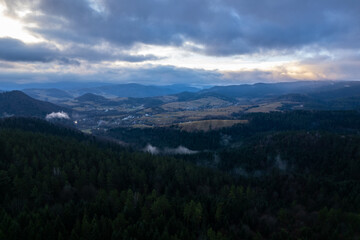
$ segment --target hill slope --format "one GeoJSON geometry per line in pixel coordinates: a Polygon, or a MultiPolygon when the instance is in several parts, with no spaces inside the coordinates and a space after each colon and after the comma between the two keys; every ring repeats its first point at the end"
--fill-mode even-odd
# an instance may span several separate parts
{"type": "Polygon", "coordinates": [[[11,115],[20,116],[44,117],[48,114],[54,112],[65,111],[69,112],[69,110],[51,103],[37,100],[32,98],[20,91],[12,91],[10,92],[6,92],[0,93],[0,115],[3,116],[11,115]]]}
{"type": "Polygon", "coordinates": [[[206,94],[210,93],[217,94],[229,97],[244,98],[256,98],[269,97],[288,94],[310,94],[316,96],[330,96],[336,93],[336,97],[348,97],[348,94],[354,94],[358,95],[358,89],[360,89],[360,82],[356,81],[349,81],[345,82],[337,81],[338,82],[330,81],[301,81],[297,82],[271,83],[259,83],[251,85],[246,84],[242,85],[222,86],[218,86],[200,91],[198,94],[206,94]]]}
{"type": "Polygon", "coordinates": [[[73,96],[64,90],[62,90],[54,88],[49,88],[51,89],[24,89],[23,92],[32,97],[36,99],[42,100],[45,101],[54,101],[67,99],[71,99],[74,97],[73,96]]]}
{"type": "Polygon", "coordinates": [[[80,102],[93,102],[102,103],[109,102],[110,100],[102,96],[90,93],[85,93],[87,94],[82,95],[79,97],[78,97],[74,99],[80,102]]]}
{"type": "Polygon", "coordinates": [[[91,93],[104,96],[117,97],[134,97],[139,98],[159,96],[174,94],[185,91],[195,91],[198,89],[180,85],[168,86],[150,86],[132,83],[128,84],[124,84],[112,85],[97,87],[80,89],[76,91],[79,94],[91,93]]]}
{"type": "Polygon", "coordinates": [[[237,177],[203,167],[178,159],[135,152],[107,145],[99,145],[97,141],[83,141],[76,132],[63,131],[54,125],[38,120],[29,121],[14,119],[6,119],[6,124],[0,124],[0,191],[0,229],[1,239],[191,239],[355,239],[360,234],[359,165],[359,136],[324,134],[304,132],[272,134],[258,137],[235,151],[220,153],[220,157],[213,157],[224,169],[233,161],[243,167],[237,169],[237,177]],[[256,178],[247,176],[252,169],[268,169],[268,175],[256,170],[256,178]],[[28,132],[27,124],[35,124],[40,131],[28,132]],[[305,174],[292,173],[298,169],[305,174]]]}

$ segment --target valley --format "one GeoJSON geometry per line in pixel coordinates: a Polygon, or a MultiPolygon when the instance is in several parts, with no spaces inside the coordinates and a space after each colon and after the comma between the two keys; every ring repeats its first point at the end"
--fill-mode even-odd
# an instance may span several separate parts
{"type": "Polygon", "coordinates": [[[168,87],[154,87],[129,84],[86,89],[60,90],[51,89],[25,90],[23,91],[40,100],[50,99],[52,103],[56,104],[66,109],[71,109],[71,119],[78,129],[88,132],[110,129],[116,127],[131,127],[140,128],[176,126],[180,128],[193,122],[205,121],[205,126],[207,120],[236,121],[241,120],[241,116],[251,113],[266,113],[278,111],[307,110],[344,110],[359,109],[360,87],[359,82],[304,82],[226,86],[219,86],[201,90],[185,86],[181,86],[178,90],[192,90],[192,92],[183,92],[168,94],[175,91],[168,87]],[[136,96],[145,96],[147,97],[136,97],[126,96],[125,93],[131,93],[136,90],[136,96]],[[151,96],[146,96],[150,94],[162,94],[164,91],[167,95],[151,96]],[[148,89],[153,89],[149,94],[148,89]],[[119,96],[113,96],[116,92],[119,96]],[[84,93],[87,90],[91,92],[84,93]]]}

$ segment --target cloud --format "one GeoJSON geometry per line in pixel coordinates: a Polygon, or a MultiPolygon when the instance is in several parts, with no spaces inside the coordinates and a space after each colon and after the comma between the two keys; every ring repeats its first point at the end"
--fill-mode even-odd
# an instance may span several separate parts
{"type": "Polygon", "coordinates": [[[15,66],[13,64],[6,62],[0,62],[0,69],[13,69],[15,66]]]}
{"type": "Polygon", "coordinates": [[[191,83],[196,85],[286,81],[306,79],[329,79],[358,80],[360,65],[359,56],[360,40],[360,2],[352,0],[279,0],[275,1],[263,0],[252,1],[238,0],[152,0],[146,1],[134,0],[5,0],[6,6],[6,14],[20,21],[28,32],[44,40],[40,43],[26,44],[16,39],[4,38],[0,39],[0,60],[11,63],[14,71],[2,63],[0,67],[7,71],[0,74],[0,79],[6,75],[17,81],[52,81],[56,80],[91,81],[105,80],[111,82],[136,82],[148,84],[191,83]],[[277,57],[281,63],[271,65],[271,61],[277,62],[277,57]],[[251,67],[246,66],[248,60],[253,63],[251,67]],[[213,69],[207,72],[198,68],[213,69]],[[346,52],[353,52],[355,56],[350,55],[346,52]],[[267,68],[265,62],[272,66],[267,68]],[[231,71],[225,66],[231,66],[231,71]]]}
{"type": "Polygon", "coordinates": [[[183,146],[179,146],[176,148],[165,148],[163,152],[166,154],[173,154],[178,155],[176,154],[189,155],[198,153],[198,151],[191,150],[183,146]]]}
{"type": "MultiPolygon", "coordinates": [[[[130,67],[92,66],[91,72],[88,66],[75,67],[78,69],[84,68],[83,72],[69,71],[55,72],[39,71],[31,72],[32,66],[28,67],[30,72],[19,72],[16,67],[9,68],[0,66],[0,85],[2,89],[17,89],[28,88],[35,83],[50,83],[63,82],[65,87],[74,85],[68,83],[77,83],[81,84],[85,87],[93,82],[102,83],[138,83],[148,85],[158,85],[181,84],[186,83],[197,87],[201,87],[215,85],[223,85],[266,82],[271,82],[303,80],[359,80],[360,72],[360,55],[353,54],[343,57],[330,57],[320,56],[283,64],[268,70],[255,69],[235,71],[213,71],[200,69],[182,68],[171,66],[146,65],[142,66],[130,67]]],[[[58,83],[55,88],[63,88],[58,83]]],[[[64,67],[72,69],[72,65],[64,67]]],[[[47,66],[51,69],[53,65],[47,66]]]]}
{"type": "Polygon", "coordinates": [[[196,86],[200,86],[221,83],[223,75],[219,72],[215,71],[207,71],[199,69],[179,68],[171,66],[154,66],[153,65],[134,68],[123,67],[125,68],[104,68],[100,65],[100,69],[96,69],[95,73],[71,73],[36,72],[20,72],[16,71],[6,72],[7,71],[0,72],[0,85],[7,85],[15,87],[16,83],[21,84],[52,82],[82,82],[86,83],[95,82],[122,83],[131,83],[135,82],[147,85],[164,85],[180,83],[188,83],[196,86]],[[11,82],[14,84],[7,84],[11,82]]]}
{"type": "Polygon", "coordinates": [[[153,84],[162,85],[178,83],[189,83],[195,85],[209,85],[209,84],[221,81],[222,74],[216,71],[208,71],[200,69],[180,68],[172,66],[153,66],[151,65],[146,67],[132,68],[126,68],[116,71],[117,70],[107,72],[108,75],[115,75],[111,78],[120,79],[124,81],[131,82],[137,82],[145,84],[153,84]]]}
{"type": "Polygon", "coordinates": [[[110,61],[121,61],[135,63],[140,62],[163,59],[152,54],[141,54],[127,53],[126,50],[120,48],[120,49],[110,44],[102,43],[95,45],[77,44],[71,43],[73,44],[68,44],[68,46],[64,49],[62,54],[70,58],[74,58],[86,60],[91,62],[110,61]]]}
{"type": "Polygon", "coordinates": [[[147,152],[153,154],[159,154],[159,149],[157,147],[153,146],[150,144],[149,144],[142,150],[145,152],[147,152]]]}
{"type": "Polygon", "coordinates": [[[21,41],[16,39],[8,38],[0,38],[0,59],[13,62],[19,61],[30,62],[34,61],[43,62],[48,62],[54,60],[57,56],[56,50],[51,49],[45,46],[38,44],[31,44],[27,45],[21,41]]]}
{"type": "Polygon", "coordinates": [[[49,114],[46,115],[46,119],[48,120],[53,119],[70,119],[69,115],[66,113],[62,111],[60,112],[53,112],[49,114]]]}
{"type": "Polygon", "coordinates": [[[77,1],[67,0],[60,1],[54,0],[25,1],[21,0],[6,0],[9,12],[16,13],[16,9],[26,6],[34,11],[27,15],[26,20],[38,25],[29,29],[49,39],[90,44],[105,41],[123,47],[132,46],[137,43],[164,45],[182,46],[186,41],[191,41],[204,46],[203,53],[211,55],[231,55],[270,51],[284,51],[296,49],[312,45],[320,45],[324,47],[349,48],[359,48],[360,44],[360,14],[360,2],[351,0],[320,0],[316,1],[308,0],[283,0],[275,1],[261,0],[257,1],[231,0],[216,1],[210,0],[185,0],[181,1],[171,0],[155,0],[151,1],[131,0],[96,0],[92,1],[82,0],[77,1]]]}
{"type": "Polygon", "coordinates": [[[56,61],[60,64],[80,65],[79,60],[96,61],[110,60],[115,61],[115,60],[129,62],[142,62],[150,60],[155,60],[160,58],[150,54],[146,55],[141,55],[127,54],[120,51],[115,52],[110,50],[106,51],[95,50],[88,46],[72,46],[61,50],[52,45],[43,43],[31,44],[26,44],[18,39],[8,38],[0,38],[0,60],[12,62],[41,62],[45,63],[49,62],[56,61]]]}
{"type": "Polygon", "coordinates": [[[327,57],[317,56],[310,58],[308,58],[298,62],[298,65],[309,72],[318,73],[319,79],[344,80],[360,80],[360,51],[346,50],[348,51],[333,52],[333,55],[327,57]]]}
{"type": "Polygon", "coordinates": [[[191,150],[183,146],[179,146],[176,148],[165,148],[162,150],[156,147],[151,145],[152,144],[147,144],[143,151],[146,152],[156,155],[158,154],[175,155],[189,155],[198,153],[198,151],[191,150]]]}
{"type": "Polygon", "coordinates": [[[151,54],[145,55],[126,55],[124,54],[119,56],[118,55],[117,60],[119,60],[129,62],[142,62],[152,60],[157,60],[161,59],[161,58],[151,54]]]}

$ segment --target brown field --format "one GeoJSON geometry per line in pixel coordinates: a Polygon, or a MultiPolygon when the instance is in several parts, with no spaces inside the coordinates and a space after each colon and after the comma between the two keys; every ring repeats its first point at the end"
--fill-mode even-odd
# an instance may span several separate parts
{"type": "Polygon", "coordinates": [[[152,126],[141,124],[135,124],[130,127],[135,128],[142,128],[140,129],[149,128],[154,128],[152,126]]]}
{"type": "Polygon", "coordinates": [[[244,124],[248,123],[248,120],[201,120],[203,121],[199,121],[187,122],[178,124],[178,125],[182,130],[190,132],[195,131],[205,131],[214,130],[222,128],[229,127],[233,126],[233,125],[241,123],[244,124]]]}
{"type": "Polygon", "coordinates": [[[252,113],[261,112],[266,113],[274,111],[279,111],[278,108],[282,106],[282,103],[280,102],[273,102],[275,103],[261,104],[257,107],[251,108],[246,111],[248,113],[252,113]]]}
{"type": "MultiPolygon", "coordinates": [[[[247,106],[230,106],[228,107],[212,109],[208,109],[191,111],[181,111],[169,112],[161,113],[146,117],[139,118],[147,124],[158,126],[166,125],[170,125],[182,122],[198,121],[200,120],[212,118],[225,118],[229,117],[233,113],[243,111],[247,106]]],[[[150,113],[152,109],[146,109],[143,113],[150,113]]]]}
{"type": "Polygon", "coordinates": [[[208,98],[203,98],[192,101],[182,102],[173,102],[165,104],[161,106],[164,110],[168,111],[172,111],[193,110],[201,108],[212,108],[223,107],[229,105],[230,103],[221,99],[213,97],[206,97],[208,98]]]}

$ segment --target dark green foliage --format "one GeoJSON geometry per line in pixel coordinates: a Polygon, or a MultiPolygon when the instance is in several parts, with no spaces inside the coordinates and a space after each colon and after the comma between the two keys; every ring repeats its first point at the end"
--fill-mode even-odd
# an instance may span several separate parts
{"type": "MultiPolygon", "coordinates": [[[[94,139],[78,132],[34,119],[7,119],[0,122],[0,239],[290,239],[357,239],[360,233],[360,187],[358,174],[359,166],[359,140],[355,133],[357,128],[356,121],[341,120],[332,133],[309,131],[291,126],[285,127],[293,131],[280,132],[280,118],[275,114],[261,130],[251,135],[252,127],[234,126],[233,131],[221,134],[232,134],[234,141],[247,139],[249,141],[231,149],[221,147],[218,152],[220,160],[218,167],[234,172],[239,166],[246,170],[246,174],[231,175],[217,170],[197,166],[179,158],[156,156],[124,149],[107,142],[94,139]],[[276,162],[280,164],[285,162],[287,167],[273,167],[276,162]],[[249,177],[257,171],[258,177],[249,177]]],[[[183,134],[185,139],[196,136],[220,136],[220,132],[183,134]]],[[[319,126],[330,129],[332,125],[322,123],[332,117],[324,117],[319,126]]],[[[296,113],[310,118],[311,113],[296,113]]],[[[211,157],[214,153],[204,153],[206,157],[211,157]]],[[[193,160],[200,156],[191,156],[188,160],[193,160]]],[[[334,113],[333,120],[340,116],[334,113]]]]}
{"type": "Polygon", "coordinates": [[[121,128],[111,129],[109,132],[109,136],[122,140],[126,142],[132,143],[139,147],[145,147],[147,143],[155,144],[159,147],[177,147],[181,145],[185,146],[191,149],[195,149],[199,150],[206,149],[218,148],[220,139],[220,136],[218,132],[211,132],[207,133],[203,132],[198,132],[192,133],[184,131],[174,128],[168,128],[158,127],[156,128],[147,128],[143,129],[137,128],[121,128]]]}
{"type": "Polygon", "coordinates": [[[356,133],[360,132],[360,113],[356,111],[291,111],[287,112],[256,113],[242,116],[245,118],[250,120],[250,125],[238,125],[234,130],[242,131],[246,130],[251,132],[251,134],[268,131],[278,131],[301,130],[307,130],[311,131],[315,130],[332,131],[356,133]]]}
{"type": "Polygon", "coordinates": [[[149,143],[158,147],[176,147],[180,145],[187,147],[194,150],[217,150],[223,148],[228,148],[232,145],[247,141],[255,135],[272,133],[282,131],[330,131],[339,134],[356,134],[360,133],[360,113],[356,111],[291,111],[287,112],[256,113],[252,114],[232,114],[235,119],[244,119],[249,120],[249,124],[238,124],[231,127],[214,131],[202,132],[204,131],[190,132],[182,131],[174,126],[169,128],[162,127],[141,129],[137,128],[118,128],[110,129],[107,134],[111,137],[127,142],[141,148],[145,147],[149,143]]]}
{"type": "Polygon", "coordinates": [[[61,136],[69,136],[76,139],[80,140],[91,139],[92,137],[87,136],[81,132],[73,128],[69,127],[56,125],[50,122],[36,118],[10,117],[12,118],[0,118],[0,129],[15,129],[34,132],[54,135],[61,136]]]}

